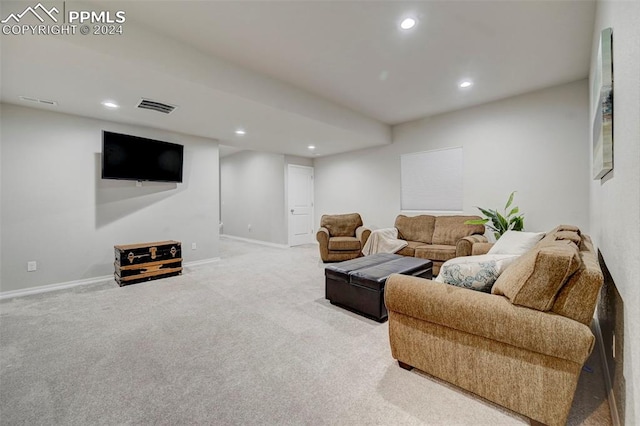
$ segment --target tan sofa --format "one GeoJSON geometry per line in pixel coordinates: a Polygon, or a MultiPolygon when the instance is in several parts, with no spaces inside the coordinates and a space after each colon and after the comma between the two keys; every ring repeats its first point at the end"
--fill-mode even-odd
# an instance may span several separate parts
{"type": "Polygon", "coordinates": [[[371,232],[368,228],[364,227],[361,217],[358,213],[350,213],[352,214],[329,215],[323,215],[321,218],[320,227],[315,237],[319,243],[320,255],[323,262],[335,262],[353,259],[362,256],[361,250],[369,237],[371,232]]]}
{"type": "Polygon", "coordinates": [[[422,215],[410,217],[403,215],[398,215],[395,221],[395,227],[398,231],[398,238],[408,241],[408,246],[396,253],[402,255],[432,260],[434,276],[438,274],[441,264],[447,260],[457,257],[471,255],[474,243],[486,243],[487,239],[484,235],[485,229],[484,225],[467,225],[463,222],[472,219],[482,219],[477,216],[440,216],[422,215]]]}
{"type": "Polygon", "coordinates": [[[564,425],[571,407],[581,369],[593,349],[595,340],[590,325],[603,278],[591,239],[572,226],[561,226],[548,233],[537,245],[506,268],[495,283],[490,294],[419,278],[393,274],[386,283],[385,299],[389,317],[389,330],[392,355],[404,369],[414,367],[542,423],[550,425],[564,425]]]}

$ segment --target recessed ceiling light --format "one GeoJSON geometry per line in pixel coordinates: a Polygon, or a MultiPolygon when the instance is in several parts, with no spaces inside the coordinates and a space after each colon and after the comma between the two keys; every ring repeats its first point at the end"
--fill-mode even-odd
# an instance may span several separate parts
{"type": "Polygon", "coordinates": [[[474,83],[469,80],[465,80],[461,82],[460,81],[459,87],[462,88],[468,88],[472,86],[473,84],[474,83]]]}
{"type": "Polygon", "coordinates": [[[102,102],[102,105],[108,108],[114,109],[119,107],[119,105],[111,101],[106,101],[102,102]]]}
{"type": "Polygon", "coordinates": [[[406,18],[400,23],[400,27],[405,30],[407,30],[413,28],[416,24],[416,20],[413,18],[406,18]]]}
{"type": "Polygon", "coordinates": [[[246,131],[242,129],[239,129],[234,132],[238,135],[245,135],[246,133],[246,131]]]}
{"type": "Polygon", "coordinates": [[[315,148],[315,146],[313,145],[309,145],[308,148],[310,150],[314,150],[315,148]]]}

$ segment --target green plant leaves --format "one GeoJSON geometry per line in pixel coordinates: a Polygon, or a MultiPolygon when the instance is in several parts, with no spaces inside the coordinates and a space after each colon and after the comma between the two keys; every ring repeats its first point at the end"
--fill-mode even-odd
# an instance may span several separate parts
{"type": "Polygon", "coordinates": [[[513,201],[514,195],[516,191],[513,191],[510,195],[510,196],[506,205],[505,206],[504,210],[506,211],[512,203],[513,201]]]}
{"type": "Polygon", "coordinates": [[[490,220],[488,219],[477,219],[473,220],[468,220],[464,222],[465,224],[476,225],[484,225],[490,220]]]}
{"type": "Polygon", "coordinates": [[[497,212],[493,210],[486,210],[479,207],[477,208],[486,216],[491,219],[495,218],[497,212]]]}
{"type": "Polygon", "coordinates": [[[521,216],[516,216],[511,219],[510,224],[510,229],[514,230],[515,231],[522,231],[524,228],[523,217],[521,216]]]}
{"type": "Polygon", "coordinates": [[[505,231],[508,229],[508,222],[506,218],[499,213],[496,213],[499,226],[499,229],[505,231]]]}
{"type": "Polygon", "coordinates": [[[496,210],[477,207],[486,218],[484,219],[477,219],[465,221],[465,224],[474,224],[472,225],[482,224],[493,231],[497,241],[507,230],[522,231],[524,228],[524,219],[522,214],[518,215],[520,211],[517,206],[511,209],[508,214],[506,212],[512,204],[514,199],[515,191],[513,191],[510,195],[504,209],[504,214],[500,213],[496,210]],[[487,224],[491,221],[491,225],[487,224]]]}

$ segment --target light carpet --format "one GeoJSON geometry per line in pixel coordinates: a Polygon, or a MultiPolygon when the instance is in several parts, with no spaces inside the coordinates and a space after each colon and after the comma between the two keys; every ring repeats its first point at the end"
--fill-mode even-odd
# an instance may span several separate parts
{"type": "MultiPolygon", "coordinates": [[[[0,423],[4,425],[224,424],[385,425],[505,425],[528,424],[527,419],[416,371],[403,371],[392,358],[388,342],[388,327],[329,304],[324,298],[324,273],[316,245],[282,249],[231,240],[221,239],[221,261],[184,270],[184,275],[120,288],[113,281],[55,292],[0,301],[0,423]]],[[[568,424],[610,424],[598,360],[588,362],[595,373],[583,373],[568,424]]]]}

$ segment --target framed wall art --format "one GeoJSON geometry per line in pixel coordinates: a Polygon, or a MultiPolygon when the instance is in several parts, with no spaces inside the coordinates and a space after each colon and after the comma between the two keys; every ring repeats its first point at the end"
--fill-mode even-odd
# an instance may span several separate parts
{"type": "Polygon", "coordinates": [[[607,28],[601,32],[595,73],[592,90],[593,108],[593,132],[592,136],[593,158],[593,179],[601,179],[613,169],[613,69],[612,46],[612,28],[607,28]]]}

